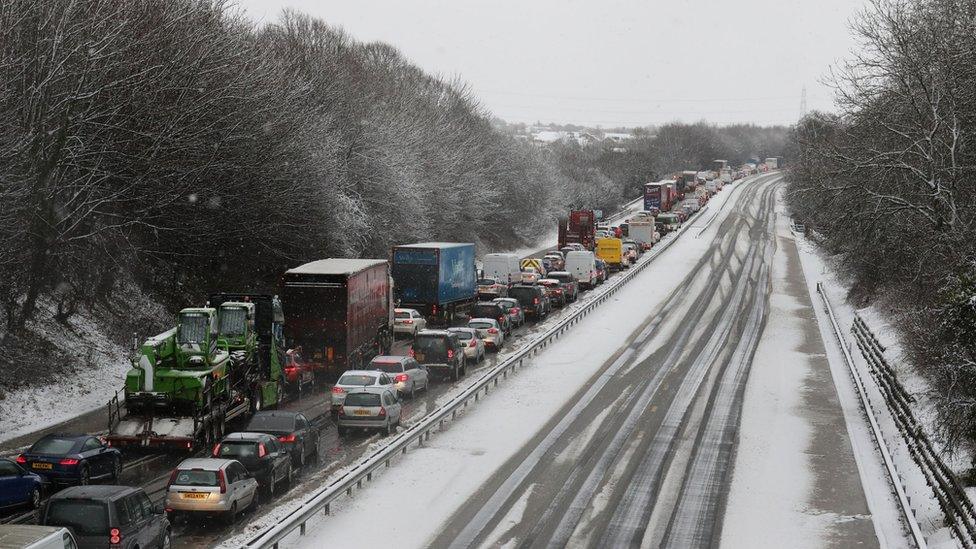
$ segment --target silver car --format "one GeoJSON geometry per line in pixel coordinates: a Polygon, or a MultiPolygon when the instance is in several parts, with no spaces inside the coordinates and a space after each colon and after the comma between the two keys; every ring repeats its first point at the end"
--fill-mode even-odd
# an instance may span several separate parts
{"type": "Polygon", "coordinates": [[[480,362],[486,357],[486,350],[484,341],[479,337],[476,329],[463,327],[448,328],[447,331],[456,333],[463,347],[466,359],[470,361],[480,362]]]}
{"type": "Polygon", "coordinates": [[[350,370],[343,373],[331,390],[331,408],[333,416],[337,415],[339,407],[343,404],[346,397],[350,391],[366,387],[371,388],[387,389],[397,391],[393,377],[385,373],[374,370],[350,370]]]}
{"type": "Polygon", "coordinates": [[[394,311],[394,335],[401,334],[406,334],[413,338],[421,330],[426,329],[427,323],[426,319],[417,310],[404,308],[396,308],[394,311]]]}
{"type": "Polygon", "coordinates": [[[525,319],[525,313],[518,300],[514,298],[497,298],[492,301],[498,304],[505,310],[509,317],[510,322],[512,326],[520,326],[524,325],[525,319]]]}
{"type": "Polygon", "coordinates": [[[349,393],[346,397],[345,402],[339,409],[337,419],[338,433],[343,436],[352,429],[360,429],[379,430],[387,435],[392,434],[400,424],[402,410],[399,398],[394,391],[388,389],[372,388],[363,388],[349,393]]]}
{"type": "Polygon", "coordinates": [[[170,517],[171,522],[175,522],[178,514],[191,513],[211,514],[218,513],[223,515],[228,522],[233,522],[238,512],[250,507],[257,501],[258,482],[241,463],[235,460],[207,458],[193,458],[182,461],[174,471],[166,488],[165,508],[170,517]]]}
{"type": "Polygon", "coordinates": [[[407,356],[377,356],[372,359],[368,368],[383,372],[392,376],[396,389],[400,395],[409,395],[412,400],[417,390],[429,390],[429,375],[425,367],[417,362],[414,358],[407,356]]]}
{"type": "Polygon", "coordinates": [[[492,318],[474,318],[469,320],[467,327],[475,329],[487,347],[495,351],[499,351],[504,344],[504,333],[496,320],[492,318]]]}

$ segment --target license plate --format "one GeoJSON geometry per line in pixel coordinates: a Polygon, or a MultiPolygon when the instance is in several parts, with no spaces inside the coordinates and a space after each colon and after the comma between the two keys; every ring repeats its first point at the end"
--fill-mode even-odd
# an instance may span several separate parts
{"type": "Polygon", "coordinates": [[[33,463],[32,464],[32,468],[37,469],[49,470],[53,469],[53,464],[49,463],[37,462],[33,463]]]}
{"type": "Polygon", "coordinates": [[[206,493],[182,493],[182,497],[185,499],[206,499],[209,495],[206,493]]]}
{"type": "Polygon", "coordinates": [[[354,415],[363,416],[371,415],[370,414],[368,410],[364,410],[360,409],[354,411],[354,415]]]}

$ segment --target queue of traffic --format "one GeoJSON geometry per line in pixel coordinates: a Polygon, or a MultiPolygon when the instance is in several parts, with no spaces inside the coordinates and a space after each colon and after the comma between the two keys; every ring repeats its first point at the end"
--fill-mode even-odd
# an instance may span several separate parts
{"type": "MultiPolygon", "coordinates": [[[[669,232],[677,230],[722,184],[685,186],[672,203],[667,183],[647,187],[644,208],[618,224],[600,223],[592,210],[577,210],[561,222],[559,246],[529,259],[502,253],[487,254],[477,266],[473,244],[436,242],[393,247],[389,259],[325,259],[290,269],[283,275],[279,297],[260,303],[274,303],[274,318],[256,331],[268,333],[271,349],[283,366],[279,376],[268,379],[281,385],[281,395],[302,395],[304,390],[328,391],[331,417],[310,418],[299,412],[251,408],[233,420],[217,424],[186,448],[196,451],[172,470],[161,502],[153,503],[142,488],[116,485],[121,474],[122,452],[112,438],[82,434],[55,434],[42,437],[16,459],[0,458],[0,490],[11,496],[0,504],[37,508],[36,524],[67,531],[79,547],[170,547],[173,526],[190,515],[217,516],[230,523],[245,510],[291,486],[295,474],[317,458],[321,430],[333,425],[341,437],[358,430],[394,434],[403,419],[402,403],[442,381],[456,382],[491,353],[503,351],[516,330],[530,321],[540,322],[557,310],[568,306],[621,270],[628,269],[669,232]],[[411,341],[404,357],[391,352],[395,338],[407,338],[411,341]],[[14,496],[3,477],[4,467],[19,483],[14,496]],[[658,203],[647,199],[657,192],[658,203]]],[[[128,398],[159,396],[151,387],[165,387],[159,376],[181,367],[179,360],[148,370],[137,357],[138,384],[124,387],[128,398]]],[[[212,329],[218,351],[225,344],[224,321],[219,316],[202,330],[212,329]]],[[[247,399],[251,386],[239,391],[230,386],[229,399],[247,399]]],[[[180,316],[173,338],[181,344],[186,320],[180,316]]],[[[249,303],[252,298],[241,293],[227,304],[249,303]]],[[[196,402],[196,414],[212,403],[196,402]]]]}

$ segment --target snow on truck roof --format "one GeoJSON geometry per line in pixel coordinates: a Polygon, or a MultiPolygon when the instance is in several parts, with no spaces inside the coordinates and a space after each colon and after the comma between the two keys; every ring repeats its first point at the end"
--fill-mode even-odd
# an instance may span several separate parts
{"type": "Polygon", "coordinates": [[[387,264],[386,260],[376,259],[329,258],[308,263],[286,271],[286,274],[324,274],[328,275],[351,274],[381,264],[387,264]]]}
{"type": "Polygon", "coordinates": [[[395,248],[425,248],[438,249],[473,246],[473,243],[442,242],[426,242],[422,243],[406,244],[395,246],[395,248]]]}

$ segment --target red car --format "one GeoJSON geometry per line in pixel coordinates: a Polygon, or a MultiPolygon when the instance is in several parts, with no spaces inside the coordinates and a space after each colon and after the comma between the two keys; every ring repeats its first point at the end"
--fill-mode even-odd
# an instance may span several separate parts
{"type": "Polygon", "coordinates": [[[287,351],[285,356],[284,373],[288,392],[295,394],[301,393],[306,387],[311,385],[314,381],[313,365],[304,361],[300,349],[292,349],[287,351]]]}

